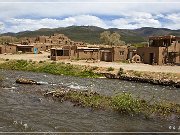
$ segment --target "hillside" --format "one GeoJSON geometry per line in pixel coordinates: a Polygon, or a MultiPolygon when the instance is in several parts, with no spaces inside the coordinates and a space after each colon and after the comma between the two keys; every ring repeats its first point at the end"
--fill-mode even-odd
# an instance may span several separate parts
{"type": "Polygon", "coordinates": [[[60,33],[64,34],[74,41],[81,41],[91,43],[100,43],[99,36],[101,32],[108,30],[112,32],[116,32],[120,34],[121,35],[121,39],[127,43],[138,43],[142,42],[147,41],[148,36],[159,35],[173,35],[180,36],[180,30],[172,30],[164,28],[157,28],[145,27],[138,29],[131,30],[125,29],[119,29],[115,28],[105,29],[99,27],[93,26],[72,26],[68,27],[63,27],[51,29],[47,28],[43,28],[35,31],[25,31],[17,33],[5,33],[0,35],[3,36],[14,36],[18,38],[23,37],[34,37],[40,35],[45,35],[49,36],[55,33],[60,33]]]}

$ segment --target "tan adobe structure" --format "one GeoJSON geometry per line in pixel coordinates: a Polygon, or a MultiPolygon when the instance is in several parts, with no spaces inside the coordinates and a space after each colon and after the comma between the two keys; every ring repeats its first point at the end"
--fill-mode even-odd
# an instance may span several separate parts
{"type": "Polygon", "coordinates": [[[128,51],[127,47],[125,46],[111,47],[113,46],[106,46],[102,45],[98,46],[88,45],[90,46],[69,46],[69,48],[66,47],[66,49],[62,47],[63,48],[52,48],[51,51],[51,58],[52,60],[67,59],[71,58],[70,59],[93,60],[97,60],[109,62],[116,61],[126,60],[127,59],[128,51]],[[68,53],[63,53],[64,52],[69,50],[69,55],[63,55],[68,53]],[[60,52],[60,51],[62,52],[61,54],[56,52],[60,52]],[[64,57],[65,56],[67,57],[64,57]]]}
{"type": "Polygon", "coordinates": [[[0,45],[0,54],[9,53],[15,54],[17,52],[16,47],[17,49],[16,45],[12,44],[9,44],[5,45],[0,45]]]}
{"type": "Polygon", "coordinates": [[[132,62],[135,63],[133,62],[137,63],[140,63],[141,61],[141,57],[137,54],[135,54],[132,58],[132,62]]]}
{"type": "Polygon", "coordinates": [[[16,50],[17,52],[28,53],[33,53],[33,51],[34,45],[18,45],[20,44],[16,45],[16,50]]]}
{"type": "Polygon", "coordinates": [[[35,43],[43,43],[56,44],[71,45],[73,44],[71,40],[63,34],[54,34],[51,36],[39,36],[35,39],[35,43]]]}
{"type": "Polygon", "coordinates": [[[70,59],[71,55],[71,47],[69,46],[63,46],[60,48],[51,48],[51,52],[50,50],[51,54],[51,57],[50,55],[51,59],[52,60],[56,60],[54,61],[64,59],[70,59]]]}
{"type": "Polygon", "coordinates": [[[74,59],[83,59],[90,60],[88,59],[97,60],[99,59],[99,48],[97,47],[83,47],[75,46],[71,49],[74,49],[72,51],[71,58],[74,59]]]}
{"type": "Polygon", "coordinates": [[[171,36],[159,36],[149,37],[149,47],[141,47],[137,49],[137,53],[141,56],[142,60],[145,64],[156,64],[161,65],[170,63],[173,64],[180,64],[180,37],[178,37],[170,35],[171,36]]]}
{"type": "Polygon", "coordinates": [[[113,47],[109,46],[109,47],[107,46],[105,47],[100,47],[100,60],[103,61],[109,62],[116,61],[126,60],[127,58],[128,51],[127,46],[115,46],[113,47]]]}

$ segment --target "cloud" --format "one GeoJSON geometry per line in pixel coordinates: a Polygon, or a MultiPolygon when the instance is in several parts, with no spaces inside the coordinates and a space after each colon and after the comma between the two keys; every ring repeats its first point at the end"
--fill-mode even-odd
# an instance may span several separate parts
{"type": "MultiPolygon", "coordinates": [[[[162,27],[162,26],[161,22],[150,14],[146,13],[138,12],[132,15],[124,16],[123,17],[110,20],[104,20],[99,17],[91,15],[79,15],[75,16],[67,17],[63,19],[54,19],[50,18],[36,19],[19,19],[13,18],[9,19],[4,22],[5,25],[4,32],[16,32],[30,30],[36,30],[42,28],[50,28],[65,27],[75,25],[80,26],[84,25],[85,26],[96,26],[104,28],[111,28],[130,29],[134,29],[144,27],[162,27]]],[[[171,16],[173,19],[175,18],[171,16]]],[[[178,16],[175,17],[178,18],[178,16]]]]}
{"type": "Polygon", "coordinates": [[[99,18],[95,16],[85,15],[80,15],[78,16],[68,17],[60,20],[56,19],[47,18],[41,19],[18,19],[12,18],[8,20],[5,21],[6,32],[16,32],[30,30],[36,30],[42,28],[50,28],[65,27],[75,25],[81,26],[82,25],[88,26],[88,25],[101,27],[105,28],[107,27],[105,23],[99,18]]]}
{"type": "Polygon", "coordinates": [[[174,29],[180,29],[179,22],[180,15],[179,14],[180,10],[179,8],[180,4],[178,0],[147,0],[143,2],[140,0],[110,0],[93,0],[89,1],[79,0],[69,0],[68,2],[63,0],[38,0],[40,1],[32,0],[0,0],[0,22],[3,23],[3,28],[0,28],[1,32],[17,32],[27,30],[35,30],[41,28],[49,28],[64,27],[74,25],[92,25],[107,28],[113,27],[118,28],[131,29],[143,27],[162,27],[174,29]],[[109,18],[103,18],[100,16],[109,16],[109,18]],[[116,16],[115,18],[111,18],[111,16],[116,16]]]}

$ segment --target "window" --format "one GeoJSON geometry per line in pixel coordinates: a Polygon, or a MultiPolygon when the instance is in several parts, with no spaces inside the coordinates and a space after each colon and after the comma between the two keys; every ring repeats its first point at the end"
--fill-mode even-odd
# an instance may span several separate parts
{"type": "Polygon", "coordinates": [[[84,51],[85,54],[87,54],[87,51],[84,51]]]}
{"type": "Polygon", "coordinates": [[[120,55],[124,55],[124,51],[120,51],[120,55]]]}
{"type": "Polygon", "coordinates": [[[56,50],[57,54],[57,56],[63,56],[63,50],[56,50]]]}

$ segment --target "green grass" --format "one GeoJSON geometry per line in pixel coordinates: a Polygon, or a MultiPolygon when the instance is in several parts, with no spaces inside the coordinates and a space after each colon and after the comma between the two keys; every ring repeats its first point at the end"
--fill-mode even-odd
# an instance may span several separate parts
{"type": "Polygon", "coordinates": [[[110,67],[106,69],[108,70],[106,71],[114,71],[114,68],[110,67]]]}
{"type": "Polygon", "coordinates": [[[40,61],[39,63],[37,62],[29,62],[25,60],[10,60],[0,64],[0,68],[2,69],[17,70],[26,71],[41,72],[53,74],[58,75],[79,76],[78,77],[96,78],[100,77],[102,75],[93,72],[92,70],[88,69],[85,67],[81,66],[77,66],[69,64],[62,63],[48,62],[40,61]]]}
{"type": "Polygon", "coordinates": [[[135,115],[143,115],[147,118],[151,116],[153,113],[155,117],[157,117],[166,118],[172,114],[174,114],[178,116],[180,116],[180,106],[179,104],[164,102],[154,102],[153,104],[139,98],[135,98],[129,93],[121,93],[114,96],[107,96],[101,95],[96,92],[86,91],[79,91],[71,90],[67,91],[57,90],[49,93],[45,93],[45,96],[49,96],[49,94],[58,99],[61,101],[69,101],[75,104],[73,105],[75,106],[90,107],[94,108],[103,109],[111,109],[117,111],[122,114],[135,115]]]}

